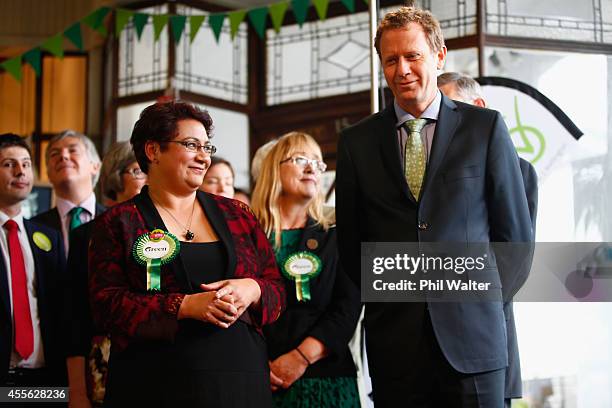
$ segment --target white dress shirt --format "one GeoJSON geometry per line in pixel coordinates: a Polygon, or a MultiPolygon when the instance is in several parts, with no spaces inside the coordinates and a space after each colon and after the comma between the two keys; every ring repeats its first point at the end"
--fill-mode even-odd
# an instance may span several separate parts
{"type": "Polygon", "coordinates": [[[18,226],[18,235],[24,259],[31,318],[33,327],[33,353],[26,359],[22,359],[20,355],[14,350],[14,324],[12,325],[13,329],[13,348],[10,361],[10,368],[18,367],[31,369],[44,367],[45,363],[40,328],[40,321],[38,311],[37,288],[33,254],[25,227],[22,213],[12,218],[0,210],[0,245],[3,261],[6,267],[9,296],[9,301],[11,309],[11,318],[13,319],[13,310],[11,270],[10,257],[8,243],[8,235],[6,229],[2,226],[10,219],[14,220],[18,226]]]}
{"type": "Polygon", "coordinates": [[[94,218],[96,207],[96,198],[94,193],[92,192],[90,196],[77,205],[67,200],[57,197],[56,201],[56,205],[60,218],[61,222],[65,253],[68,254],[69,248],[69,238],[71,215],[68,213],[75,207],[82,207],[85,211],[81,212],[80,217],[82,224],[89,222],[94,218]]]}

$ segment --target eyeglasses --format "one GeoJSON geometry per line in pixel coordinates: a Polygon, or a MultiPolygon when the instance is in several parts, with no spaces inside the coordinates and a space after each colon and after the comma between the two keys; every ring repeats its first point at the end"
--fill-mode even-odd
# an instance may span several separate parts
{"type": "Polygon", "coordinates": [[[127,169],[122,172],[123,174],[127,174],[131,175],[134,179],[143,179],[147,178],[147,174],[143,172],[140,168],[134,168],[130,169],[127,169]]]}
{"type": "Polygon", "coordinates": [[[302,169],[305,169],[309,165],[316,171],[321,173],[325,172],[327,166],[324,162],[317,159],[309,159],[305,157],[301,156],[294,156],[296,157],[291,157],[284,160],[279,163],[283,164],[282,163],[290,161],[302,169]]]}
{"type": "Polygon", "coordinates": [[[206,154],[211,156],[215,154],[217,150],[215,146],[209,143],[203,144],[203,145],[193,141],[180,141],[170,140],[172,141],[166,141],[183,145],[187,151],[193,153],[197,153],[200,149],[206,154]]]}

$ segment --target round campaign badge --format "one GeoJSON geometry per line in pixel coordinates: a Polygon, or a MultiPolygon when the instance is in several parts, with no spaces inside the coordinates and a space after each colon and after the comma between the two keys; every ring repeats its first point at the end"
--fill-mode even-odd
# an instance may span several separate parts
{"type": "Polygon", "coordinates": [[[133,256],[137,262],[147,267],[147,290],[160,290],[160,286],[161,282],[160,278],[161,266],[170,262],[178,255],[180,248],[180,241],[172,234],[160,229],[156,229],[152,231],[141,235],[136,240],[133,247],[133,256]]]}
{"type": "Polygon", "coordinates": [[[311,252],[304,251],[302,252],[294,253],[286,258],[282,265],[282,273],[288,278],[295,281],[296,289],[296,296],[299,301],[307,301],[311,299],[309,281],[318,275],[322,268],[322,263],[319,257],[311,252]]]}
{"type": "Polygon", "coordinates": [[[40,249],[46,252],[47,252],[51,251],[52,247],[51,241],[50,240],[47,235],[41,232],[37,231],[33,233],[32,239],[36,246],[40,249]]]}

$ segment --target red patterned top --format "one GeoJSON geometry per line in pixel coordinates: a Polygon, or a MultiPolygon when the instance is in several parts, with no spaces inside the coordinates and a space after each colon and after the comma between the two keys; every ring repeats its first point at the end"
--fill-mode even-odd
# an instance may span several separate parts
{"type": "MultiPolygon", "coordinates": [[[[180,256],[169,264],[161,267],[161,291],[153,293],[146,291],[146,268],[135,261],[132,254],[133,245],[139,236],[163,225],[145,189],[137,197],[112,208],[96,219],[89,248],[89,289],[94,319],[100,328],[112,335],[113,348],[123,350],[132,342],[146,340],[173,340],[178,328],[177,316],[181,302],[189,290],[179,276],[183,272],[180,256]],[[145,219],[154,221],[157,225],[145,222],[145,219]]],[[[257,308],[250,307],[246,319],[260,331],[262,326],[274,322],[285,307],[285,292],[283,283],[275,262],[273,250],[249,207],[238,201],[198,192],[198,198],[212,224],[220,225],[229,230],[229,240],[224,244],[233,246],[235,254],[235,267],[232,278],[252,278],[259,284],[261,291],[260,303],[257,308]]]]}

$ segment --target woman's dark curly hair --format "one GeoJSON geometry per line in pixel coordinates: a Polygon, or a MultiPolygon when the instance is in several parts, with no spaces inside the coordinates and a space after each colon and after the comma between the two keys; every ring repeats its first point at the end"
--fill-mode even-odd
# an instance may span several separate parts
{"type": "Polygon", "coordinates": [[[147,142],[151,141],[160,143],[162,151],[166,148],[165,142],[172,140],[177,135],[177,123],[182,120],[192,119],[202,123],[210,139],[213,128],[213,122],[208,112],[186,102],[176,101],[163,103],[156,103],[144,109],[135,125],[130,139],[136,159],[142,171],[148,174],[149,164],[150,162],[145,153],[145,146],[147,142]]]}

